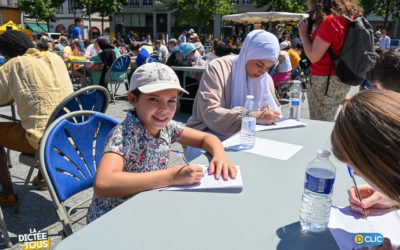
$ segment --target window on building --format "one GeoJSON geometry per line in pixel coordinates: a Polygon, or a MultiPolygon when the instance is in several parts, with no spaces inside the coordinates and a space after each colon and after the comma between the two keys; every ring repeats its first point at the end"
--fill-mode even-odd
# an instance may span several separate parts
{"type": "Polygon", "coordinates": [[[143,0],[143,5],[149,6],[153,5],[153,1],[151,0],[143,0]]]}
{"type": "Polygon", "coordinates": [[[128,4],[130,6],[139,6],[139,0],[130,0],[128,4]]]}
{"type": "Polygon", "coordinates": [[[240,4],[240,0],[231,0],[231,4],[235,5],[239,5],[240,4]]]}
{"type": "Polygon", "coordinates": [[[255,4],[251,1],[253,0],[243,0],[243,4],[246,5],[253,5],[255,4]]]}

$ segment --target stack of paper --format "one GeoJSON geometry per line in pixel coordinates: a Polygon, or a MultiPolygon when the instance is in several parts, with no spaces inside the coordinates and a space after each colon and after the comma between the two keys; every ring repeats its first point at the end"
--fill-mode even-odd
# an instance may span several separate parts
{"type": "Polygon", "coordinates": [[[231,179],[229,176],[229,180],[225,181],[221,176],[219,180],[215,179],[215,174],[211,175],[209,175],[208,168],[210,167],[202,165],[205,175],[201,180],[201,182],[193,185],[187,186],[171,186],[159,189],[159,190],[163,191],[182,190],[208,190],[212,189],[212,190],[216,191],[224,189],[242,189],[243,185],[241,173],[240,168],[239,166],[236,166],[237,170],[237,175],[235,179],[231,179]]]}
{"type": "Polygon", "coordinates": [[[288,117],[281,117],[281,119],[274,124],[268,125],[256,125],[256,131],[271,130],[275,129],[290,128],[306,126],[308,124],[300,122],[296,120],[287,118],[288,117]]]}

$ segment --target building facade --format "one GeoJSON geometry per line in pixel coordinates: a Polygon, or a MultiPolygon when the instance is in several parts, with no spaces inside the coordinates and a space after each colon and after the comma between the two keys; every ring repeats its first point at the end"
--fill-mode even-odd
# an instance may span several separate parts
{"type": "Polygon", "coordinates": [[[18,0],[0,0],[0,25],[2,25],[6,23],[10,20],[19,25],[22,23],[22,18],[20,10],[17,7],[18,0]]]}
{"type": "MultiPolygon", "coordinates": [[[[173,11],[169,11],[166,7],[156,1],[150,0],[130,0],[120,13],[113,16],[112,20],[110,20],[110,26],[111,32],[118,36],[119,35],[123,36],[132,31],[139,36],[140,39],[147,34],[151,34],[153,39],[158,39],[162,34],[166,34],[169,37],[177,37],[185,29],[193,28],[197,31],[196,26],[192,27],[188,24],[180,25],[176,23],[173,11]]],[[[214,37],[220,37],[222,24],[220,16],[216,16],[213,21],[209,25],[203,26],[203,33],[214,34],[214,37]]],[[[251,11],[261,11],[256,9],[254,4],[252,4],[250,0],[233,0],[232,2],[235,6],[235,10],[239,13],[251,11]]]]}

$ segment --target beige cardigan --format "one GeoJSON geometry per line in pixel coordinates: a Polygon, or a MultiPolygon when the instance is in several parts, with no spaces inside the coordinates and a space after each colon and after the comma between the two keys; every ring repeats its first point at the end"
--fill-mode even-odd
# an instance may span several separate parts
{"type": "MultiPolygon", "coordinates": [[[[228,137],[239,131],[241,127],[241,122],[243,107],[236,107],[230,110],[231,98],[232,74],[233,56],[225,56],[212,61],[203,73],[198,91],[196,95],[193,107],[193,112],[187,123],[187,126],[198,130],[205,131],[211,130],[222,136],[228,137]]],[[[268,83],[272,93],[275,93],[275,90],[272,78],[268,76],[269,80],[268,83]]],[[[274,97],[275,101],[280,105],[275,95],[274,97]]]]}

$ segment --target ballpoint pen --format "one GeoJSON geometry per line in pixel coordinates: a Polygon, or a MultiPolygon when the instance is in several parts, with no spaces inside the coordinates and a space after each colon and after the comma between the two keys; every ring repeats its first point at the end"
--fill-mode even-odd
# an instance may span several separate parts
{"type": "Polygon", "coordinates": [[[184,156],[184,155],[181,154],[179,150],[176,151],[177,153],[184,162],[185,162],[186,166],[189,166],[190,165],[184,156]]]}
{"type": "MultiPolygon", "coordinates": [[[[352,168],[348,165],[347,164],[348,171],[353,181],[357,195],[361,203],[362,199],[362,198],[359,191],[354,177],[352,173],[352,168]]],[[[363,208],[363,213],[365,217],[366,220],[367,218],[367,214],[365,208],[363,208]]]]}

